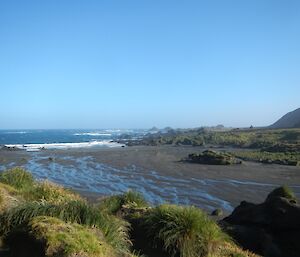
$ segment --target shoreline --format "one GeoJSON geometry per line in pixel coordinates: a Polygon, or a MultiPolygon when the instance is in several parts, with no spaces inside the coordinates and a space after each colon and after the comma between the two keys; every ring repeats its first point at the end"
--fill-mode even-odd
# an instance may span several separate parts
{"type": "MultiPolygon", "coordinates": [[[[195,205],[209,211],[219,207],[228,213],[243,200],[256,203],[261,202],[272,189],[283,184],[292,187],[298,197],[300,196],[300,168],[273,164],[263,164],[251,162],[245,162],[240,165],[232,165],[226,166],[185,163],[179,161],[190,153],[206,149],[202,147],[179,146],[132,146],[123,148],[80,148],[64,150],[55,149],[36,152],[1,150],[0,155],[0,169],[9,168],[15,166],[23,166],[39,178],[46,178],[68,187],[93,200],[108,195],[124,192],[130,188],[145,194],[153,205],[166,201],[171,203],[195,205]]],[[[222,150],[230,150],[230,148],[222,148],[222,150]]]]}

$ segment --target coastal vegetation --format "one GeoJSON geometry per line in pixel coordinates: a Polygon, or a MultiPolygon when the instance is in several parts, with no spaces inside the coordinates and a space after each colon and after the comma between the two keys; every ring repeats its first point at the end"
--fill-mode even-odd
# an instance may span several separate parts
{"type": "Polygon", "coordinates": [[[130,257],[142,255],[147,256],[179,256],[184,257],[205,256],[215,257],[228,256],[257,256],[242,249],[222,230],[220,226],[203,211],[195,207],[170,205],[150,206],[141,194],[131,191],[118,195],[108,197],[93,204],[75,193],[69,190],[47,181],[36,181],[30,173],[21,168],[15,168],[0,173],[0,235],[2,243],[2,249],[7,249],[7,256],[28,256],[37,257],[43,256],[52,257],[56,256],[69,257],[79,256],[88,257],[130,257]],[[137,242],[142,240],[144,244],[138,246],[137,242]],[[152,254],[159,252],[163,255],[152,254]],[[141,235],[137,239],[136,234],[141,235]]]}
{"type": "Polygon", "coordinates": [[[283,146],[289,145],[295,147],[299,147],[300,141],[300,129],[233,129],[221,131],[217,131],[206,128],[200,128],[198,129],[175,130],[165,133],[160,133],[150,134],[146,136],[141,140],[130,142],[133,144],[159,145],[161,144],[184,145],[202,146],[209,145],[229,146],[247,148],[255,148],[272,147],[279,144],[283,146]]]}
{"type": "Polygon", "coordinates": [[[261,151],[258,150],[254,151],[238,151],[230,152],[235,156],[243,160],[250,161],[254,161],[263,163],[268,164],[277,164],[295,166],[300,166],[300,153],[299,151],[295,152],[271,152],[260,150],[261,151]]]}
{"type": "MultiPolygon", "coordinates": [[[[214,147],[231,147],[231,154],[235,157],[243,160],[260,162],[265,163],[271,163],[296,166],[299,165],[300,159],[300,128],[286,129],[235,129],[218,131],[205,128],[198,128],[200,129],[176,130],[171,130],[165,133],[160,133],[150,134],[139,140],[135,140],[127,142],[128,145],[170,145],[177,146],[181,145],[190,146],[199,146],[207,148],[214,147]]],[[[190,159],[195,160],[199,159],[201,164],[203,158],[201,153],[194,153],[196,154],[191,154],[190,159]]]]}

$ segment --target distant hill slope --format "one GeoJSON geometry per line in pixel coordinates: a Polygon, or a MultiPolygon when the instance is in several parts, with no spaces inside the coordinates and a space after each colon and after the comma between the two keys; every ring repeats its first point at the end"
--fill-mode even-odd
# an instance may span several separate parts
{"type": "Polygon", "coordinates": [[[273,124],[269,127],[272,128],[300,128],[300,108],[299,108],[295,110],[286,114],[273,124]]]}

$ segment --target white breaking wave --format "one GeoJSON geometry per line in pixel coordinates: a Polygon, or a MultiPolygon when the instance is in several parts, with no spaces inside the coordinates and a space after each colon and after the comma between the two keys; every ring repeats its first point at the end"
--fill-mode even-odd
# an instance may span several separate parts
{"type": "Polygon", "coordinates": [[[108,132],[117,133],[117,132],[121,132],[123,130],[119,129],[107,129],[104,131],[108,132]]]}
{"type": "Polygon", "coordinates": [[[113,135],[109,133],[105,133],[91,132],[85,132],[83,133],[76,133],[73,135],[80,136],[84,135],[91,136],[109,136],[113,135]]]}
{"type": "Polygon", "coordinates": [[[104,132],[113,133],[118,133],[116,134],[125,133],[131,133],[135,131],[131,129],[107,129],[103,131],[106,131],[104,132]]]}
{"type": "Polygon", "coordinates": [[[26,134],[29,132],[23,131],[6,131],[8,132],[4,132],[4,134],[26,134]]]}
{"type": "Polygon", "coordinates": [[[42,144],[9,144],[5,146],[10,147],[14,147],[28,151],[39,151],[45,149],[64,149],[79,148],[83,148],[99,146],[112,147],[120,147],[125,146],[124,144],[120,144],[116,142],[112,142],[107,140],[103,141],[94,141],[90,142],[70,143],[52,143],[46,144],[48,143],[42,144]]]}

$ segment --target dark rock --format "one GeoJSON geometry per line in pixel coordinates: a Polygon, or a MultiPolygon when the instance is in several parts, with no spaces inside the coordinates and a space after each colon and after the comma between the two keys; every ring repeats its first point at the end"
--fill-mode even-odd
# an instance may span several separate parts
{"type": "Polygon", "coordinates": [[[233,211],[231,215],[222,220],[222,224],[225,229],[241,246],[264,256],[293,257],[299,257],[300,249],[300,205],[298,205],[294,195],[284,187],[276,189],[269,194],[265,202],[259,204],[255,204],[244,201],[233,211]]]}
{"type": "Polygon", "coordinates": [[[240,245],[245,249],[251,249],[251,251],[269,256],[279,257],[280,251],[277,246],[272,240],[272,236],[268,233],[262,228],[252,226],[236,225],[226,224],[222,223],[223,227],[225,227],[225,231],[232,236],[235,240],[240,245]],[[271,253],[271,255],[267,255],[271,253]]]}

